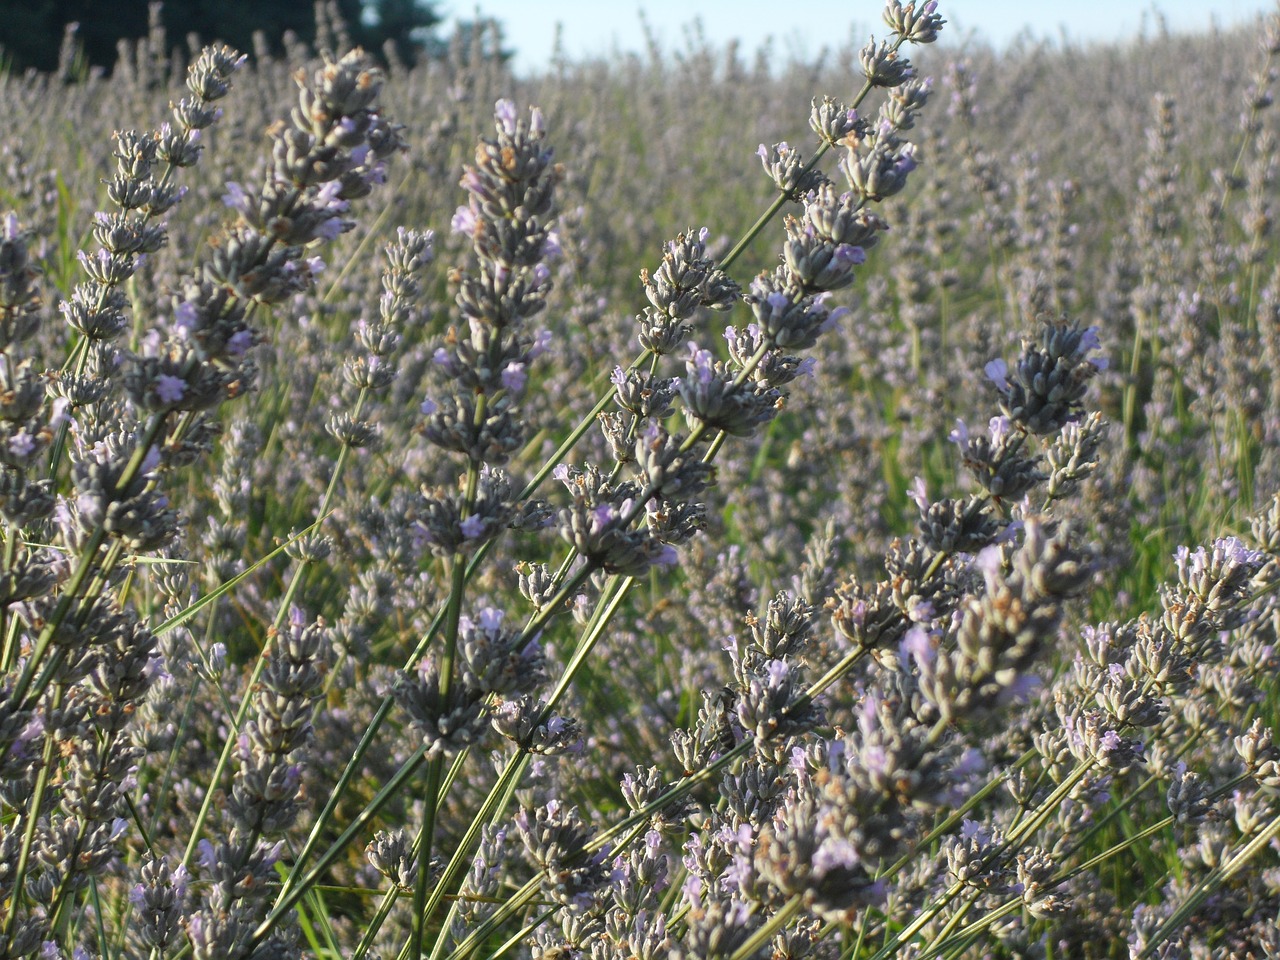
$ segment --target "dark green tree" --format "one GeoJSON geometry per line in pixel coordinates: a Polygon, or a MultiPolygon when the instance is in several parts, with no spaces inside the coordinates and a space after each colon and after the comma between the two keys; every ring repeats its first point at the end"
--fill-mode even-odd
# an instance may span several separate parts
{"type": "Polygon", "coordinates": [[[505,32],[501,23],[493,18],[484,17],[479,19],[461,20],[456,23],[454,34],[451,38],[445,39],[434,37],[428,39],[425,48],[426,56],[440,58],[449,54],[451,48],[463,64],[470,64],[474,58],[483,61],[499,60],[505,63],[514,58],[515,52],[505,46],[505,32]]]}
{"type": "MultiPolygon", "coordinates": [[[[417,0],[372,0],[365,5],[361,29],[362,42],[369,50],[380,50],[387,41],[393,42],[401,60],[411,64],[419,56],[428,50],[431,37],[430,30],[438,24],[441,18],[430,7],[417,0]]],[[[359,0],[346,0],[349,4],[359,0]]]]}
{"type": "MultiPolygon", "coordinates": [[[[19,71],[31,68],[47,71],[57,68],[60,47],[67,23],[78,22],[77,37],[87,64],[110,68],[115,60],[118,39],[135,39],[148,33],[148,4],[143,0],[0,0],[0,41],[6,66],[19,71]]],[[[252,50],[253,33],[260,30],[277,50],[287,29],[309,43],[315,36],[314,8],[305,0],[166,0],[161,10],[161,20],[171,45],[184,45],[188,34],[196,34],[202,42],[221,41],[244,51],[252,50]]],[[[388,40],[394,43],[401,58],[411,63],[428,44],[431,29],[441,21],[432,0],[337,0],[336,5],[354,42],[377,54],[388,40]]]]}

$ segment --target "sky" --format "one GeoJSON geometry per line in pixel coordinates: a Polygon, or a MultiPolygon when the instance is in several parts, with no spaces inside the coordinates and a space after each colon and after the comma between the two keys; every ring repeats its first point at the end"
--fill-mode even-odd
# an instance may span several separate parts
{"type": "MultiPolygon", "coordinates": [[[[879,0],[506,0],[440,0],[434,8],[450,16],[445,35],[454,19],[473,19],[478,11],[503,23],[508,48],[515,50],[517,71],[546,67],[554,48],[557,23],[562,24],[564,49],[571,59],[644,49],[642,13],[666,50],[682,49],[691,24],[698,19],[708,39],[719,47],[735,37],[748,55],[772,35],[774,55],[781,60],[794,53],[803,59],[814,57],[824,45],[839,45],[855,34],[860,43],[868,34],[885,35],[879,0]]],[[[1213,23],[1225,28],[1244,23],[1275,7],[1274,0],[1073,0],[1063,3],[1026,0],[941,0],[939,11],[948,22],[943,35],[952,43],[973,30],[999,47],[1027,29],[1036,37],[1066,37],[1081,42],[1136,36],[1145,24],[1152,28],[1154,11],[1159,11],[1173,31],[1207,30],[1213,23]]]]}

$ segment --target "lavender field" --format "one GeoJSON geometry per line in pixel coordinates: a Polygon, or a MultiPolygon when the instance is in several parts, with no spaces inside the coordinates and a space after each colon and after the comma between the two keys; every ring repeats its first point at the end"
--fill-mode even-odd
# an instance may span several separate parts
{"type": "Polygon", "coordinates": [[[483,32],[416,67],[350,50],[343,23],[323,17],[316,48],[170,51],[162,32],[125,46],[110,75],[85,71],[70,45],[58,74],[0,77],[0,515],[0,958],[715,960],[1030,958],[1280,959],[1280,597],[1280,252],[1276,232],[1280,18],[1227,34],[1158,36],[1098,47],[987,46],[947,35],[946,6],[890,3],[870,45],[788,64],[700,46],[513,77],[483,32]]]}

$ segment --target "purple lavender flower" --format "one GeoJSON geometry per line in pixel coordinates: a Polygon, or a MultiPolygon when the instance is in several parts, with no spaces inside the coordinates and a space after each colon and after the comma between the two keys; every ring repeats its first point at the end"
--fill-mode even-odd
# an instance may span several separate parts
{"type": "Polygon", "coordinates": [[[997,358],[988,362],[984,367],[984,371],[987,377],[1002,392],[1008,391],[1008,366],[1003,359],[997,358]]]}
{"type": "Polygon", "coordinates": [[[158,398],[162,403],[173,404],[181,401],[186,392],[187,385],[180,377],[163,374],[156,378],[155,391],[158,398]]]}

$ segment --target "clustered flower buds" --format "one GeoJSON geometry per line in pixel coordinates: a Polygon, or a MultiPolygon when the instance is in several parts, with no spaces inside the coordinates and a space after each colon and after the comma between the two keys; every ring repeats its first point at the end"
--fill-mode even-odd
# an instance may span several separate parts
{"type": "Polygon", "coordinates": [[[3,231],[0,235],[0,349],[6,350],[30,338],[37,328],[39,320],[38,315],[41,299],[35,280],[39,275],[38,267],[33,263],[29,248],[30,237],[21,227],[16,216],[10,212],[4,219],[3,231]]]}
{"type": "Polygon", "coordinates": [[[1057,324],[1046,321],[1038,343],[1024,340],[1022,357],[1012,372],[1004,360],[996,359],[986,365],[986,374],[999,393],[1001,407],[1007,417],[1023,429],[1038,436],[1055,433],[1081,415],[1080,403],[1092,378],[1107,367],[1106,359],[1087,356],[1100,346],[1096,327],[1082,328],[1077,324],[1057,324]]]}
{"type": "Polygon", "coordinates": [[[673,354],[688,334],[691,322],[700,308],[722,311],[730,308],[738,295],[738,287],[728,275],[718,268],[706,252],[708,229],[702,228],[696,235],[691,231],[681,233],[665,247],[661,264],[654,274],[642,269],[640,276],[650,306],[638,317],[641,345],[657,355],[673,354]]]}

